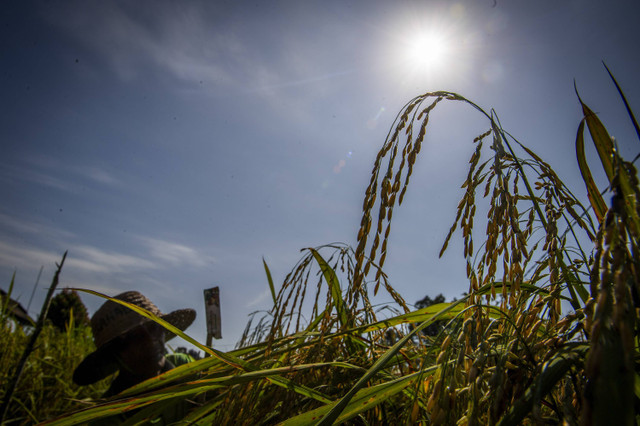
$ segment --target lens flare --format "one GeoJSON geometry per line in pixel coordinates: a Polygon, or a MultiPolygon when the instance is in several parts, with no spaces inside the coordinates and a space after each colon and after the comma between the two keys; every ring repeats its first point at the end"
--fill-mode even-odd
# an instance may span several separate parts
{"type": "Polygon", "coordinates": [[[378,111],[375,116],[368,120],[366,124],[367,128],[372,130],[376,128],[380,117],[385,110],[385,106],[382,106],[378,111]]]}

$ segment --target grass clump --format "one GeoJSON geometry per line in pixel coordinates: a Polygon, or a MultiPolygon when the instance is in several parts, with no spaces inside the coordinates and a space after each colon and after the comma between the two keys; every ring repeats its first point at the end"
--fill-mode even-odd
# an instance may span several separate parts
{"type": "MultiPolygon", "coordinates": [[[[4,424],[11,425],[23,425],[39,423],[70,411],[84,408],[101,395],[107,388],[108,382],[104,381],[88,387],[80,387],[72,383],[72,374],[75,368],[86,355],[95,350],[90,327],[85,324],[76,324],[71,320],[63,332],[51,323],[45,324],[35,346],[28,359],[9,405],[4,424]]],[[[33,328],[19,326],[7,317],[0,317],[0,348],[0,384],[0,399],[4,399],[7,385],[13,377],[18,361],[22,355],[33,332],[33,328]]]]}

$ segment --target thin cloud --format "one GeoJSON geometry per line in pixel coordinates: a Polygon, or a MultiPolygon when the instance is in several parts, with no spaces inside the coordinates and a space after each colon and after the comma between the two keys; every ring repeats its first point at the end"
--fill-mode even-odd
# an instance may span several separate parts
{"type": "Polygon", "coordinates": [[[99,249],[95,247],[83,245],[85,246],[74,246],[68,251],[71,255],[69,261],[69,267],[97,273],[114,273],[131,272],[136,270],[153,269],[158,269],[160,265],[143,257],[99,249]]]}
{"type": "Polygon", "coordinates": [[[175,267],[185,265],[197,267],[204,267],[214,263],[214,258],[203,254],[196,249],[182,244],[164,240],[146,237],[138,237],[149,250],[149,256],[164,265],[175,267]]]}
{"type": "Polygon", "coordinates": [[[242,30],[234,31],[233,22],[222,21],[217,15],[219,9],[201,4],[181,5],[177,8],[166,2],[151,10],[140,11],[135,5],[112,2],[90,3],[78,2],[66,7],[57,6],[45,16],[52,24],[68,33],[99,56],[99,60],[106,61],[121,80],[132,81],[152,72],[163,72],[186,85],[175,90],[191,94],[189,87],[198,87],[199,93],[218,94],[223,93],[257,95],[270,105],[272,110],[281,111],[293,120],[308,120],[311,116],[311,99],[316,100],[327,96],[332,80],[350,74],[355,70],[329,69],[320,52],[308,50],[304,42],[284,36],[273,41],[272,51],[268,54],[252,47],[254,43],[246,39],[242,30]],[[154,15],[153,20],[140,18],[150,13],[154,15]],[[298,86],[308,86],[303,90],[288,90],[298,86]]]}
{"type": "Polygon", "coordinates": [[[0,165],[0,180],[7,182],[14,182],[18,180],[32,184],[66,192],[76,192],[82,189],[82,182],[92,182],[100,185],[111,186],[121,185],[121,181],[112,174],[97,166],[76,166],[62,163],[56,160],[45,160],[29,158],[25,161],[27,164],[20,165],[12,164],[4,164],[0,165]]]}
{"type": "Polygon", "coordinates": [[[68,248],[69,255],[67,261],[68,267],[80,271],[94,273],[130,273],[142,271],[162,270],[172,267],[188,266],[197,268],[210,266],[215,263],[215,259],[196,248],[175,242],[143,236],[135,237],[140,245],[129,253],[103,249],[87,244],[77,245],[72,242],[78,238],[76,234],[48,226],[39,222],[20,219],[0,212],[0,233],[4,242],[0,242],[0,266],[21,269],[29,269],[37,265],[47,264],[52,265],[59,260],[62,252],[55,249],[34,248],[25,242],[13,240],[8,236],[15,231],[25,234],[47,236],[49,240],[58,242],[68,248]]]}
{"type": "Polygon", "coordinates": [[[0,229],[9,229],[13,232],[23,234],[36,235],[39,237],[47,236],[53,240],[67,240],[77,237],[74,233],[49,226],[37,221],[30,221],[18,218],[4,213],[0,213],[0,229]]]}
{"type": "Polygon", "coordinates": [[[98,167],[94,166],[89,167],[85,166],[83,167],[78,167],[73,169],[73,171],[82,176],[100,184],[111,186],[118,185],[122,182],[112,174],[98,167]]]}
{"type": "MultiPolygon", "coordinates": [[[[120,184],[122,182],[111,173],[96,165],[77,165],[65,163],[55,158],[47,157],[31,157],[25,160],[32,168],[46,171],[47,176],[58,173],[62,170],[66,173],[70,173],[82,179],[96,182],[97,183],[111,186],[120,184]]],[[[79,179],[73,179],[76,181],[79,179]]]]}
{"type": "Polygon", "coordinates": [[[222,36],[208,33],[211,25],[204,21],[207,11],[198,6],[181,4],[177,7],[167,4],[142,11],[138,10],[136,5],[125,5],[113,2],[88,3],[76,2],[66,7],[55,6],[45,17],[54,25],[65,30],[108,62],[121,79],[127,81],[137,78],[151,67],[164,70],[180,80],[195,83],[202,81],[230,84],[236,80],[234,73],[230,72],[228,64],[235,58],[244,54],[244,49],[237,39],[229,35],[222,36]],[[155,14],[152,25],[148,19],[139,18],[150,13],[155,14]]]}
{"type": "Polygon", "coordinates": [[[53,251],[32,248],[27,246],[22,247],[19,245],[0,242],[0,266],[13,269],[22,270],[28,270],[33,268],[37,265],[52,265],[61,260],[61,254],[53,251]]]}
{"type": "Polygon", "coordinates": [[[40,186],[51,188],[62,191],[69,192],[76,191],[79,187],[77,185],[57,176],[44,172],[14,165],[2,164],[1,166],[0,179],[6,182],[13,182],[19,180],[40,186]]]}

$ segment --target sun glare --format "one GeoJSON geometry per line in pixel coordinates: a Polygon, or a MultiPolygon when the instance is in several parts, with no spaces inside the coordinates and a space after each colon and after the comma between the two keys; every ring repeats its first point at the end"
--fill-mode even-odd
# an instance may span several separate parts
{"type": "Polygon", "coordinates": [[[386,64],[396,77],[395,81],[399,81],[408,87],[442,86],[453,80],[459,81],[469,69],[469,61],[474,53],[467,48],[475,42],[473,23],[468,23],[465,5],[453,1],[451,5],[417,7],[412,14],[403,14],[388,20],[388,54],[384,58],[392,60],[386,64]]]}
{"type": "Polygon", "coordinates": [[[434,32],[417,35],[406,43],[405,59],[409,66],[416,72],[429,72],[434,71],[442,67],[446,61],[447,54],[449,49],[445,38],[443,35],[434,32]]]}

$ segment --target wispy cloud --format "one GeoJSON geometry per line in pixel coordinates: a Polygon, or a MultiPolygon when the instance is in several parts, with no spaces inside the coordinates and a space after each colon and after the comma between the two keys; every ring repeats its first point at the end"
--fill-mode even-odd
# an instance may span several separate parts
{"type": "Polygon", "coordinates": [[[62,191],[72,191],[78,188],[77,185],[65,179],[50,173],[23,167],[19,167],[13,164],[0,164],[0,180],[13,183],[17,181],[21,181],[62,191]]]}
{"type": "Polygon", "coordinates": [[[67,261],[68,267],[84,273],[110,274],[135,273],[142,271],[157,271],[186,266],[198,268],[209,266],[216,262],[214,258],[206,254],[201,249],[176,242],[143,236],[134,236],[134,244],[129,246],[127,252],[112,250],[85,243],[77,244],[79,237],[73,233],[38,222],[21,219],[0,212],[0,235],[3,239],[0,243],[0,266],[10,268],[31,269],[36,265],[52,265],[59,260],[62,252],[56,248],[47,249],[33,246],[24,240],[17,240],[9,236],[17,232],[24,235],[36,235],[61,246],[68,247],[69,255],[67,261]]]}
{"type": "Polygon", "coordinates": [[[0,266],[20,270],[29,270],[42,265],[52,265],[60,261],[61,254],[56,252],[42,249],[38,249],[24,245],[24,246],[13,243],[0,242],[0,266]]]}
{"type": "MultiPolygon", "coordinates": [[[[137,290],[157,300],[162,300],[164,296],[176,291],[176,282],[189,281],[202,274],[202,269],[209,270],[215,259],[203,254],[198,248],[170,241],[154,238],[136,237],[126,245],[126,251],[112,249],[108,247],[73,243],[79,240],[78,236],[51,228],[39,223],[31,223],[0,213],[0,218],[7,226],[14,225],[19,228],[19,232],[29,235],[40,232],[44,235],[66,235],[66,238],[45,237],[44,242],[49,241],[49,247],[38,247],[24,238],[12,238],[7,227],[0,227],[0,255],[1,287],[6,288],[13,272],[17,272],[14,294],[26,303],[32,291],[34,283],[40,267],[44,267],[39,285],[31,309],[37,308],[41,304],[45,293],[43,289],[50,283],[57,264],[61,261],[63,250],[57,247],[68,247],[68,254],[61,274],[60,287],[68,287],[89,289],[109,295],[113,295],[129,290],[137,290]]],[[[91,311],[95,311],[103,302],[101,298],[83,295],[83,299],[91,311]]],[[[162,305],[169,309],[173,305],[166,299],[162,305]]]]}
{"type": "Polygon", "coordinates": [[[61,171],[73,176],[74,181],[83,180],[87,180],[106,185],[116,185],[122,183],[114,174],[107,171],[103,168],[95,164],[70,164],[51,157],[45,157],[36,156],[25,159],[29,167],[37,169],[47,175],[61,174],[61,171]]]}
{"type": "Polygon", "coordinates": [[[153,269],[160,267],[158,263],[152,261],[142,256],[123,254],[105,250],[90,246],[82,245],[71,247],[70,252],[71,256],[69,262],[70,267],[92,272],[109,273],[131,272],[136,270],[153,269]]]}
{"type": "Polygon", "coordinates": [[[72,169],[75,173],[100,184],[108,185],[110,186],[114,185],[118,185],[122,182],[112,174],[99,167],[95,166],[80,166],[72,169]]]}
{"type": "MultiPolygon", "coordinates": [[[[132,272],[147,269],[154,269],[161,268],[162,264],[137,256],[117,253],[88,246],[73,246],[68,250],[69,254],[66,263],[66,268],[78,272],[101,273],[115,273],[132,272]]],[[[0,242],[0,266],[17,269],[28,270],[40,265],[52,265],[60,261],[61,253],[54,249],[47,250],[33,247],[27,244],[11,243],[0,242]]]]}
{"type": "Polygon", "coordinates": [[[47,159],[36,157],[25,158],[24,164],[0,164],[0,179],[9,182],[14,182],[18,180],[45,187],[67,192],[75,192],[81,189],[87,182],[100,185],[109,186],[121,185],[121,181],[111,173],[96,165],[84,165],[64,164],[58,160],[51,158],[47,159]]]}
{"type": "Polygon", "coordinates": [[[86,46],[111,68],[122,81],[133,81],[159,71],[185,84],[172,86],[175,90],[190,92],[192,87],[198,87],[199,93],[220,93],[235,94],[241,93],[262,98],[275,110],[297,115],[292,119],[304,119],[311,104],[310,99],[325,98],[331,79],[351,74],[353,70],[327,68],[326,53],[310,50],[304,41],[289,36],[285,27],[274,40],[266,53],[263,44],[254,39],[256,31],[246,31],[242,24],[221,17],[230,11],[220,11],[221,7],[199,2],[174,4],[160,1],[152,10],[143,9],[131,3],[105,2],[95,3],[73,2],[65,7],[55,6],[46,17],[52,24],[73,36],[77,42],[86,46]],[[299,86],[308,86],[304,91],[290,89],[299,86]]]}
{"type": "Polygon", "coordinates": [[[156,261],[160,261],[162,265],[175,267],[184,265],[198,267],[203,267],[214,263],[214,258],[204,254],[195,248],[178,243],[154,238],[144,237],[139,237],[139,239],[145,245],[149,252],[149,256],[156,261]]]}
{"type": "Polygon", "coordinates": [[[68,32],[108,62],[120,78],[126,81],[136,78],[150,66],[167,71],[180,80],[196,83],[202,81],[229,84],[235,82],[235,76],[229,69],[234,59],[243,57],[245,52],[241,43],[230,34],[218,35],[210,33],[211,23],[206,21],[207,13],[200,4],[184,4],[158,3],[155,8],[140,10],[137,5],[112,2],[104,2],[89,4],[82,2],[73,2],[65,7],[52,8],[46,17],[53,24],[68,32]],[[150,13],[154,19],[148,19],[150,13]]]}
{"type": "Polygon", "coordinates": [[[38,221],[26,220],[0,212],[0,235],[3,229],[10,230],[18,234],[35,235],[39,237],[47,237],[53,240],[68,240],[74,238],[75,234],[74,233],[57,228],[53,228],[38,221]]]}
{"type": "Polygon", "coordinates": [[[94,273],[135,273],[143,271],[161,271],[169,268],[192,267],[198,268],[208,266],[214,263],[214,259],[196,248],[170,241],[147,237],[136,237],[137,241],[141,242],[141,247],[132,249],[131,253],[122,253],[103,249],[87,245],[74,246],[69,250],[71,257],[69,264],[71,267],[94,273]]]}

